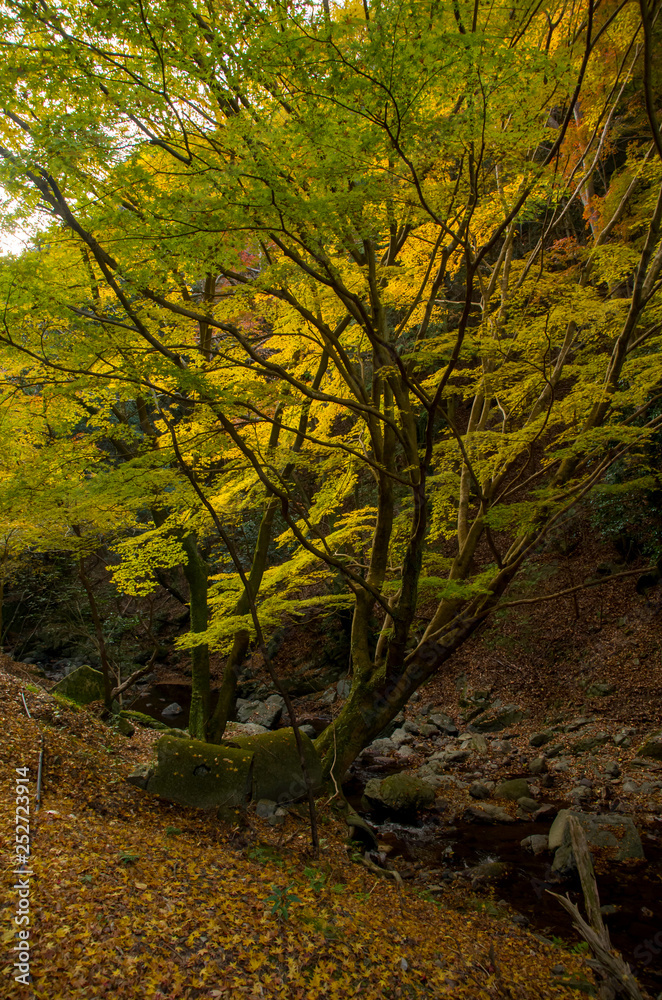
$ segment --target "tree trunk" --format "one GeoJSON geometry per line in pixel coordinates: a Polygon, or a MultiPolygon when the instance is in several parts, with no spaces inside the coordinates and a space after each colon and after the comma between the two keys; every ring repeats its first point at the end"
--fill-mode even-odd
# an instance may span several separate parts
{"type": "Polygon", "coordinates": [[[217,703],[209,724],[207,734],[209,743],[220,743],[228,721],[235,705],[237,683],[241,665],[244,659],[249,645],[250,635],[249,630],[240,630],[235,635],[234,642],[226,663],[221,686],[217,703]]]}
{"type": "MultiPolygon", "coordinates": [[[[191,629],[192,634],[205,632],[208,626],[208,606],[207,601],[208,579],[208,568],[199,551],[195,534],[190,533],[181,540],[187,558],[183,568],[189,585],[190,595],[191,629]]],[[[210,713],[210,680],[209,651],[206,642],[193,647],[191,651],[192,669],[192,685],[189,730],[190,736],[203,741],[206,737],[206,729],[210,713]]]]}
{"type": "Polygon", "coordinates": [[[104,705],[109,712],[112,707],[112,681],[110,664],[108,660],[102,626],[91,582],[85,571],[84,559],[82,555],[79,559],[79,578],[86,591],[92,617],[101,661],[104,684],[104,705]]]}

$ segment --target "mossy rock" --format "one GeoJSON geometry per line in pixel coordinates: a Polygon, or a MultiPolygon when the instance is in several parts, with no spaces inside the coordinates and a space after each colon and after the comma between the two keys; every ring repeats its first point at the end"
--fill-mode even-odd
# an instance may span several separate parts
{"type": "Polygon", "coordinates": [[[56,684],[51,690],[52,694],[62,696],[80,705],[84,705],[104,699],[104,681],[103,674],[88,665],[82,665],[56,684]]]}
{"type": "MultiPolygon", "coordinates": [[[[174,731],[169,727],[163,723],[141,712],[130,710],[120,710],[119,717],[135,723],[145,728],[149,728],[166,732],[170,734],[174,735],[174,731]]],[[[184,735],[182,730],[181,735],[184,735]]]]}
{"type": "Polygon", "coordinates": [[[637,751],[637,756],[662,761],[662,728],[650,734],[637,751]]]}
{"type": "Polygon", "coordinates": [[[435,789],[431,784],[422,779],[408,773],[402,772],[382,779],[373,779],[367,783],[364,793],[365,797],[368,801],[384,807],[396,813],[414,813],[420,809],[430,807],[435,801],[435,789]]]}
{"type": "Polygon", "coordinates": [[[164,735],[156,744],[157,760],[144,787],[148,792],[178,804],[206,809],[213,808],[224,810],[243,807],[250,797],[252,784],[253,752],[225,745],[208,744],[200,741],[164,735]]]}
{"type": "MultiPolygon", "coordinates": [[[[254,760],[251,796],[253,800],[268,799],[278,802],[293,802],[306,796],[307,792],[293,730],[292,728],[284,728],[273,731],[249,736],[234,736],[230,743],[254,754],[254,760]]],[[[321,762],[312,741],[305,734],[300,733],[306,766],[314,791],[320,790],[323,783],[321,762]]]]}
{"type": "Polygon", "coordinates": [[[517,778],[519,779],[512,779],[501,782],[497,787],[495,791],[495,797],[504,798],[515,801],[523,797],[529,797],[530,792],[528,784],[525,779],[517,778]]]}

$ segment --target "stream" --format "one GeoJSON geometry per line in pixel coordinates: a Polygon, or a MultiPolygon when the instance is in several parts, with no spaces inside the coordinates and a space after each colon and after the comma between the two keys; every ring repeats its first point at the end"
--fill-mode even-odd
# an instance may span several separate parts
{"type": "MultiPolygon", "coordinates": [[[[368,779],[402,769],[401,763],[393,768],[382,769],[354,767],[351,778],[342,788],[348,800],[368,822],[379,841],[390,846],[389,860],[400,859],[399,869],[405,878],[414,878],[421,891],[428,890],[433,899],[435,887],[460,879],[469,900],[503,901],[526,918],[527,926],[540,936],[561,938],[571,946],[580,940],[567,914],[546,890],[563,895],[569,893],[572,902],[582,902],[579,876],[562,879],[551,869],[552,855],[544,852],[536,856],[520,846],[520,841],[531,834],[547,834],[549,824],[522,821],[512,824],[481,825],[456,819],[450,825],[444,822],[443,814],[433,815],[417,821],[399,822],[392,817],[365,811],[361,806],[361,794],[368,779]],[[476,887],[472,886],[471,869],[488,862],[503,862],[508,868],[503,877],[476,887]]],[[[617,909],[604,917],[613,945],[621,952],[642,984],[656,997],[662,989],[662,924],[658,916],[662,894],[662,840],[650,840],[645,834],[641,837],[647,862],[632,865],[612,863],[607,871],[602,870],[596,875],[601,904],[617,909]]],[[[656,833],[662,833],[662,823],[658,823],[656,833]]],[[[568,807],[570,803],[558,803],[559,808],[568,807]]]]}
{"type": "MultiPolygon", "coordinates": [[[[479,907],[480,901],[504,901],[525,919],[531,931],[547,938],[558,937],[571,945],[580,941],[567,914],[546,890],[569,895],[573,902],[581,901],[579,878],[560,879],[551,869],[552,856],[546,852],[536,856],[520,846],[520,841],[531,834],[548,832],[548,824],[521,821],[514,824],[480,825],[456,819],[449,825],[441,814],[427,813],[425,819],[405,823],[365,811],[361,805],[362,790],[369,779],[402,770],[402,762],[393,760],[392,765],[354,765],[343,790],[350,804],[366,818],[381,843],[391,846],[390,859],[398,859],[401,873],[434,898],[436,887],[460,879],[468,900],[479,907]],[[473,887],[470,870],[486,862],[502,862],[509,867],[503,878],[473,887]]],[[[647,861],[642,865],[611,864],[608,870],[597,875],[601,903],[616,909],[604,917],[614,946],[621,952],[642,984],[656,997],[662,990],[662,923],[659,916],[662,893],[662,838],[653,841],[644,834],[642,840],[647,861]]],[[[189,722],[190,684],[157,684],[140,693],[129,706],[173,727],[185,728],[189,722]],[[184,710],[176,716],[162,716],[163,709],[176,701],[184,710]]],[[[320,732],[329,721],[322,717],[310,720],[320,732]]],[[[655,833],[662,834],[662,823],[658,823],[655,833]]],[[[560,809],[570,803],[556,803],[560,809]]],[[[559,963],[564,959],[560,950],[559,963]]]]}

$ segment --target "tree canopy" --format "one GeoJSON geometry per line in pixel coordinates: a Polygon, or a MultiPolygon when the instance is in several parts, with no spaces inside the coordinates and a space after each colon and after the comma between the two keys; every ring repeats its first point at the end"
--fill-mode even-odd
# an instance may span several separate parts
{"type": "MultiPolygon", "coordinates": [[[[440,669],[497,607],[530,554],[618,460],[630,461],[641,483],[650,482],[645,446],[660,425],[662,304],[662,167],[659,3],[592,2],[538,4],[390,2],[317,6],[274,2],[72,2],[34,6],[7,0],[0,9],[3,63],[0,73],[0,180],[14,207],[7,226],[39,216],[33,251],[0,261],[3,453],[0,501],[17,546],[89,534],[117,548],[117,585],[136,594],[155,586],[155,569],[186,563],[204,606],[186,641],[194,650],[219,649],[240,663],[248,642],[309,609],[352,607],[352,691],[339,716],[318,741],[328,770],[341,772],[431,674],[440,669]],[[227,551],[208,580],[204,546],[219,536],[227,551]],[[250,519],[257,527],[250,552],[234,545],[235,529],[250,519]]],[[[202,698],[197,732],[208,732],[208,703],[202,698]]],[[[201,659],[196,684],[208,687],[208,668],[201,659]]]]}

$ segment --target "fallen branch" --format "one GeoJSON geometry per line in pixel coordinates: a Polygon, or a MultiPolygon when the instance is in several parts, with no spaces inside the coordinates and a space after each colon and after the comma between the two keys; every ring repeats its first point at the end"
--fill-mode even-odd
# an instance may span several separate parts
{"type": "Polygon", "coordinates": [[[589,946],[595,958],[588,963],[600,979],[600,1000],[646,1000],[647,994],[642,992],[628,965],[619,954],[612,949],[608,931],[602,919],[598,890],[589,849],[583,829],[577,819],[571,815],[568,821],[574,856],[580,877],[588,919],[588,923],[582,916],[577,906],[571,902],[568,896],[564,897],[547,890],[564,908],[571,916],[575,927],[589,946]]]}

